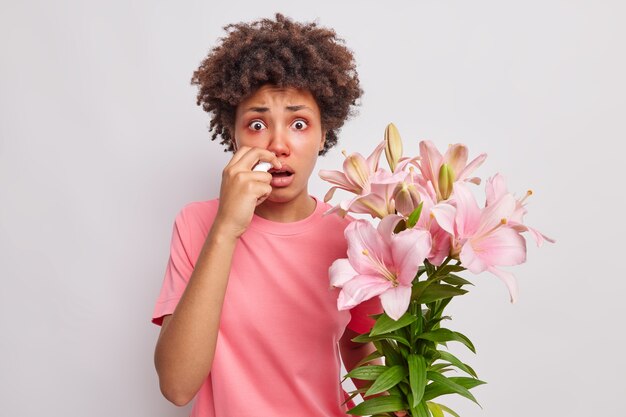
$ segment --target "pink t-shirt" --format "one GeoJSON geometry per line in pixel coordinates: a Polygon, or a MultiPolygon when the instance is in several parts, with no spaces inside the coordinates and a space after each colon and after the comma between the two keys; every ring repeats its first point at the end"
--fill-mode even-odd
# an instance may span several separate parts
{"type": "MultiPolygon", "coordinates": [[[[337,306],[338,289],[330,288],[328,270],[334,259],[346,257],[347,244],[343,232],[350,220],[333,215],[321,216],[331,206],[316,199],[316,209],[310,216],[297,222],[281,223],[266,220],[256,215],[236,246],[222,311],[215,355],[211,371],[196,396],[191,417],[296,416],[336,417],[345,415],[348,405],[341,405],[346,396],[340,384],[340,355],[337,343],[347,327],[359,332],[368,332],[375,321],[367,315],[382,312],[378,296],[348,311],[338,311],[337,306]]],[[[154,310],[152,322],[161,326],[163,316],[172,313],[184,291],[217,211],[218,200],[189,203],[176,216],[171,243],[171,252],[160,294],[154,310]]]]}

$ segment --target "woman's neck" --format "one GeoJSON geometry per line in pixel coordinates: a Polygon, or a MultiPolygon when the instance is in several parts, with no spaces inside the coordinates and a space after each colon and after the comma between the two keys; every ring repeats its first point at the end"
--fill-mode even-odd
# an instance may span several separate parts
{"type": "Polygon", "coordinates": [[[307,194],[309,193],[303,193],[301,197],[296,198],[288,202],[279,202],[267,200],[255,208],[255,214],[267,220],[284,223],[299,221],[308,217],[316,210],[316,200],[307,194]]]}

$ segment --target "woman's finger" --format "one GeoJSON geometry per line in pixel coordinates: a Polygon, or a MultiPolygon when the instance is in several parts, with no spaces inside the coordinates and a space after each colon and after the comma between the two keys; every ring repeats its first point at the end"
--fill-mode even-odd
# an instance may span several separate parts
{"type": "Polygon", "coordinates": [[[280,162],[274,153],[265,149],[259,148],[251,148],[238,160],[237,164],[241,165],[247,169],[251,170],[258,162],[262,161],[269,162],[274,168],[278,169],[282,166],[280,162]]]}
{"type": "Polygon", "coordinates": [[[282,166],[275,154],[265,149],[254,147],[255,148],[247,147],[240,148],[226,166],[225,169],[235,168],[237,170],[241,169],[242,170],[251,170],[260,161],[265,161],[271,163],[274,168],[278,169],[282,166]]]}

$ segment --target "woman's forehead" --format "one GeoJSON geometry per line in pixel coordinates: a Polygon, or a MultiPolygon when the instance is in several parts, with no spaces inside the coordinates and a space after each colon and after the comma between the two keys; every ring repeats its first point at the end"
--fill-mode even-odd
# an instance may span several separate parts
{"type": "Polygon", "coordinates": [[[303,89],[298,89],[291,87],[280,87],[267,84],[262,86],[243,100],[238,107],[243,108],[251,107],[296,106],[303,105],[310,108],[317,109],[317,104],[313,96],[309,90],[303,89]]]}

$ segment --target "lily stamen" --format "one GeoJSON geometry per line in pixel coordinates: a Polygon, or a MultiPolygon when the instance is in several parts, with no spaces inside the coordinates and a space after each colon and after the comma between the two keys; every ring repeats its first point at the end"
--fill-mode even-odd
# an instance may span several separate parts
{"type": "Polygon", "coordinates": [[[520,204],[523,204],[526,199],[533,194],[533,191],[531,190],[527,190],[526,194],[523,198],[519,200],[520,204]]]}
{"type": "Polygon", "coordinates": [[[372,257],[367,249],[363,249],[362,254],[364,255],[370,260],[372,265],[376,268],[383,277],[392,283],[394,287],[398,287],[399,283],[396,276],[390,271],[386,267],[382,261],[377,258],[372,257]]]}
{"type": "Polygon", "coordinates": [[[502,218],[499,223],[492,228],[488,231],[482,234],[482,237],[487,236],[491,234],[496,230],[502,226],[507,224],[508,220],[506,218],[502,218]]]}

